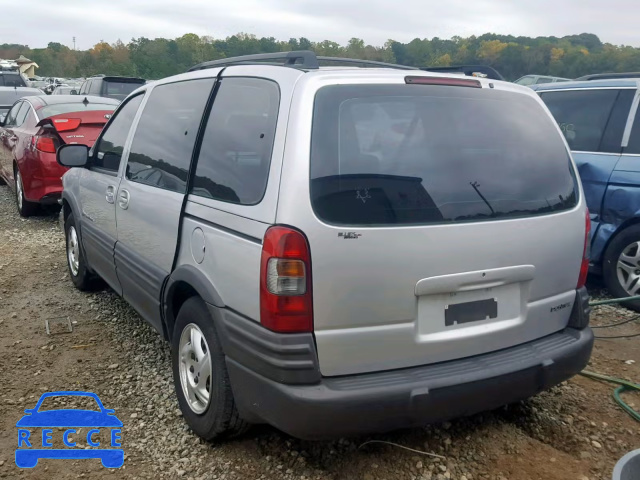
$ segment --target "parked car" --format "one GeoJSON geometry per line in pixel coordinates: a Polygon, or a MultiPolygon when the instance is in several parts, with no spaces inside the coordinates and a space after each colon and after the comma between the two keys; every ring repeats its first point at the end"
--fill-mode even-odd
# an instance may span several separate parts
{"type": "Polygon", "coordinates": [[[178,403],[189,426],[205,440],[243,432],[249,423],[265,422],[300,438],[321,438],[411,427],[490,409],[529,397],[582,371],[590,356],[594,337],[588,325],[588,295],[586,291],[588,220],[586,205],[570,153],[552,117],[532,90],[499,81],[433,73],[389,64],[378,68],[321,68],[312,52],[286,52],[205,62],[185,74],[153,82],[136,90],[119,106],[92,149],[68,144],[58,149],[58,162],[73,169],[64,175],[62,203],[70,278],[80,291],[99,275],[170,342],[178,403]]]}
{"type": "Polygon", "coordinates": [[[26,87],[28,86],[24,76],[20,72],[16,71],[4,70],[0,70],[0,87],[26,87]]]}
{"type": "Polygon", "coordinates": [[[78,91],[77,87],[75,87],[68,85],[64,84],[56,87],[51,94],[54,95],[77,95],[78,91]]]}
{"type": "MultiPolygon", "coordinates": [[[[591,271],[602,275],[605,283],[612,295],[619,298],[640,294],[640,176],[640,166],[637,161],[640,154],[640,120],[638,114],[638,80],[630,79],[597,80],[546,85],[535,88],[557,121],[567,141],[579,170],[591,217],[591,271]]],[[[640,300],[624,304],[640,312],[640,300]]]]}
{"type": "Polygon", "coordinates": [[[560,77],[547,76],[539,75],[527,75],[518,79],[514,83],[525,86],[540,84],[554,83],[571,81],[571,79],[564,78],[560,77]]]}
{"type": "Polygon", "coordinates": [[[30,96],[41,95],[43,92],[39,89],[27,87],[0,87],[0,122],[4,119],[11,108],[16,101],[24,97],[30,96]]]}
{"type": "Polygon", "coordinates": [[[30,87],[40,89],[44,94],[44,89],[46,88],[48,84],[43,80],[38,80],[34,81],[30,81],[29,84],[30,87]]]}
{"type": "Polygon", "coordinates": [[[56,203],[60,197],[62,189],[61,177],[67,169],[56,163],[56,150],[60,145],[73,144],[93,145],[99,133],[119,102],[99,97],[58,96],[50,97],[40,93],[39,96],[26,97],[15,103],[0,126],[0,176],[15,192],[17,206],[20,214],[25,217],[35,214],[39,205],[56,203]]]}
{"type": "Polygon", "coordinates": [[[119,100],[123,100],[129,94],[139,87],[145,84],[145,80],[140,78],[112,76],[98,76],[87,79],[82,85],[79,92],[79,95],[88,94],[111,98],[119,100]]]}

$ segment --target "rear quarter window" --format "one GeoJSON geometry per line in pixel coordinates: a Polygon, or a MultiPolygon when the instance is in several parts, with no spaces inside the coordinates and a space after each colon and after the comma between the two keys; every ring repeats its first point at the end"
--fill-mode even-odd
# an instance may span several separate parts
{"type": "Polygon", "coordinates": [[[617,140],[617,151],[620,152],[620,144],[626,120],[625,114],[628,115],[631,100],[629,99],[626,106],[626,111],[613,112],[620,94],[628,92],[614,89],[591,90],[571,90],[544,92],[539,94],[556,120],[568,143],[571,150],[589,152],[610,152],[617,140]],[[605,137],[608,127],[611,133],[605,137]],[[622,126],[620,119],[622,114],[622,126]]]}
{"type": "Polygon", "coordinates": [[[277,122],[280,99],[279,87],[274,81],[258,78],[231,77],[222,79],[208,120],[196,169],[192,193],[199,196],[236,204],[249,205],[256,205],[262,200],[266,189],[277,122]]]}
{"type": "Polygon", "coordinates": [[[318,91],[315,100],[311,147],[310,184],[312,206],[319,219],[331,224],[373,226],[445,223],[511,218],[545,214],[571,209],[577,205],[577,187],[568,152],[551,118],[534,98],[521,94],[491,89],[414,85],[355,85],[351,86],[327,86],[318,91]]]}

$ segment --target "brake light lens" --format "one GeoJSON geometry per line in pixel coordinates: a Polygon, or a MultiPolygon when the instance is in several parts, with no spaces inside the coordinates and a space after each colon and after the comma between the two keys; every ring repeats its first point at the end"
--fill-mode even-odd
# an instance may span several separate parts
{"type": "Polygon", "coordinates": [[[585,286],[589,270],[590,256],[590,236],[591,224],[589,211],[587,210],[586,214],[584,247],[582,260],[579,277],[578,281],[577,288],[581,288],[585,286]]]}
{"type": "Polygon", "coordinates": [[[264,327],[274,331],[283,333],[306,332],[313,332],[313,320],[311,286],[311,269],[309,245],[305,236],[299,231],[284,226],[276,226],[268,229],[264,237],[261,261],[261,277],[260,292],[261,322],[264,327]]]}
{"type": "Polygon", "coordinates": [[[81,119],[75,118],[58,118],[53,120],[54,126],[58,132],[69,131],[74,130],[79,127],[81,123],[81,119]]]}
{"type": "Polygon", "coordinates": [[[482,88],[482,83],[478,80],[462,78],[433,77],[432,77],[407,76],[404,83],[409,84],[434,85],[467,87],[478,88],[482,88]]]}
{"type": "Polygon", "coordinates": [[[37,136],[36,139],[36,146],[35,144],[37,150],[46,153],[53,153],[55,154],[58,147],[58,142],[55,138],[47,136],[37,136]]]}

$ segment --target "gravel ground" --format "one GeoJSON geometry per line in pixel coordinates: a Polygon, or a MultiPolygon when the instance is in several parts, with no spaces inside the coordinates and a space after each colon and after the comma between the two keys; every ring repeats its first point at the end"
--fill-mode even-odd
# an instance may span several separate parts
{"type": "MultiPolygon", "coordinates": [[[[241,439],[221,444],[204,443],[188,429],[178,410],[171,373],[169,346],[123,301],[107,288],[90,293],[77,292],[69,281],[64,253],[64,239],[59,229],[55,210],[25,221],[16,214],[12,192],[3,185],[0,189],[0,383],[0,478],[103,478],[294,479],[527,480],[531,479],[558,480],[610,479],[614,463],[630,450],[640,447],[640,426],[618,408],[611,399],[612,385],[577,377],[526,402],[479,415],[425,428],[355,439],[341,439],[330,442],[299,441],[266,426],[257,426],[241,439]],[[97,460],[66,461],[44,460],[31,470],[18,470],[13,461],[16,438],[15,423],[27,408],[32,408],[40,394],[54,390],[85,390],[97,393],[107,408],[113,408],[124,424],[122,432],[126,466],[116,471],[104,469],[97,460]],[[46,336],[43,320],[69,316],[75,331],[46,336]],[[440,459],[385,444],[362,444],[369,440],[379,440],[446,457],[440,459]]],[[[636,381],[640,380],[640,338],[598,341],[589,369],[636,381]]],[[[618,307],[599,307],[594,313],[593,324],[605,325],[634,315],[618,307]]],[[[633,322],[615,329],[598,331],[602,335],[640,333],[640,322],[633,322]]],[[[628,395],[627,401],[640,407],[640,397],[628,395]]],[[[592,292],[600,297],[607,294],[596,287],[592,292]]]]}

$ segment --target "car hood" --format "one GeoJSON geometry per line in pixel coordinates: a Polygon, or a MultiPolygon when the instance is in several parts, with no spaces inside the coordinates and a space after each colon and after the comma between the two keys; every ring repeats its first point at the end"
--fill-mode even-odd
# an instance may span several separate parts
{"type": "Polygon", "coordinates": [[[63,409],[61,410],[54,410],[25,415],[16,424],[17,427],[123,427],[122,423],[115,415],[111,415],[99,412],[85,410],[63,409]]]}

